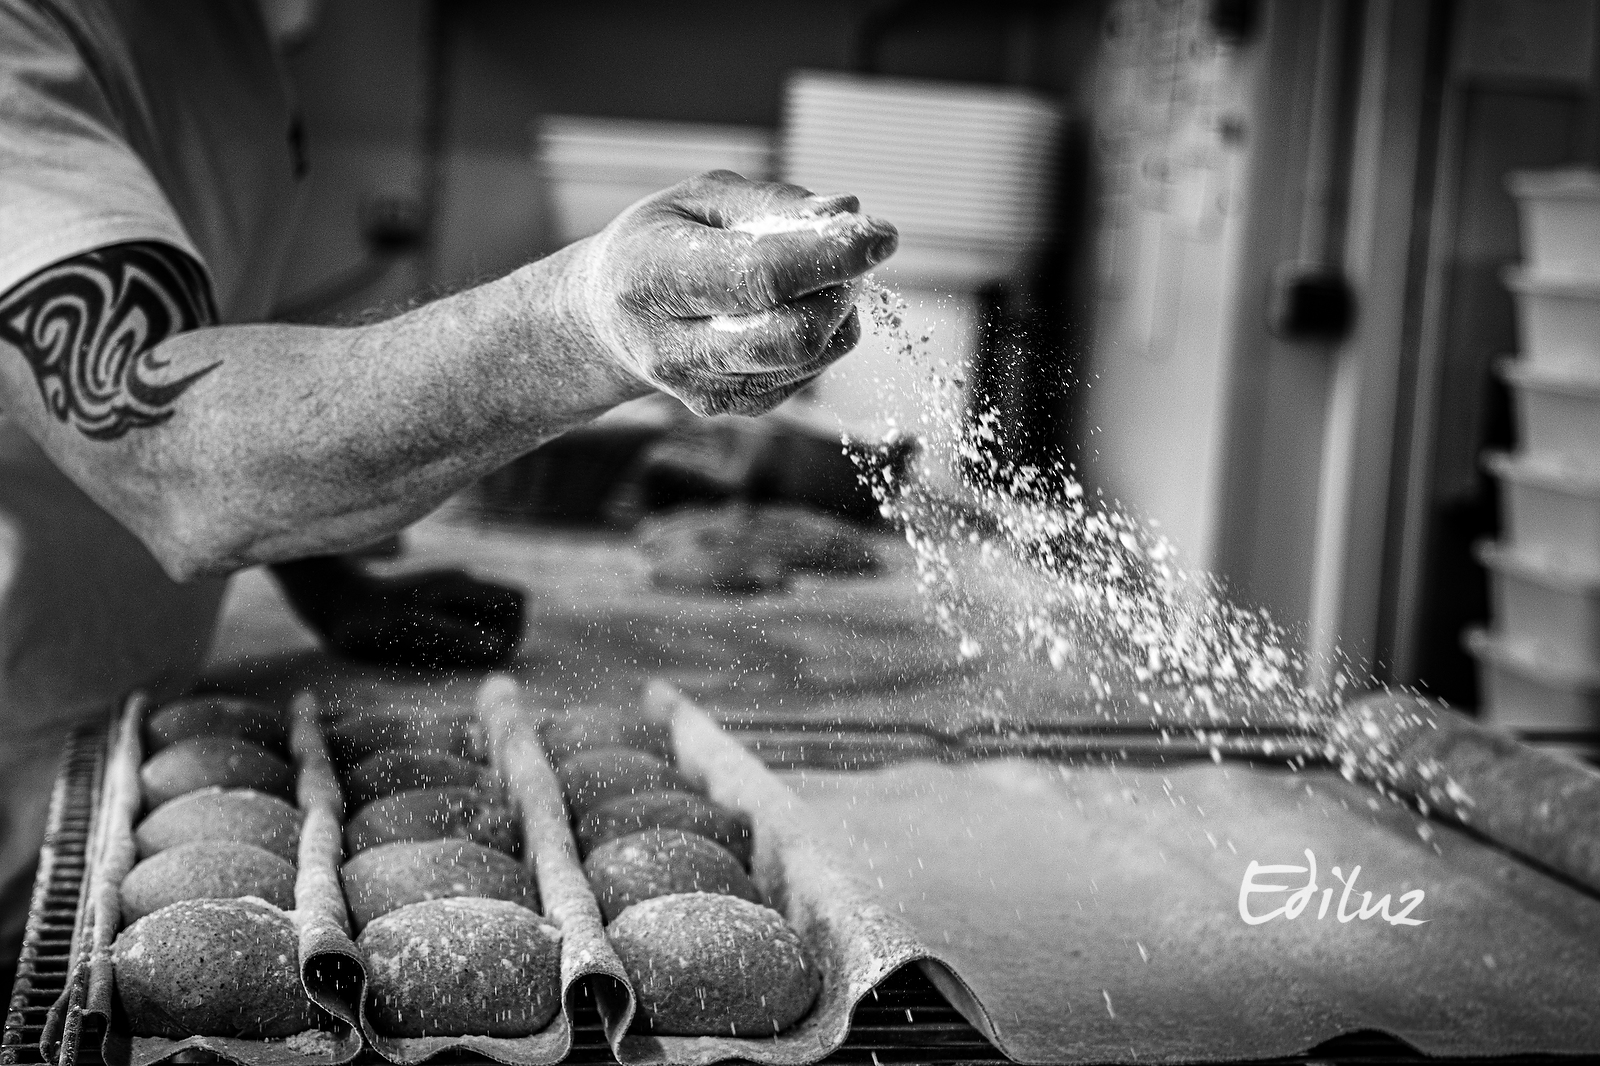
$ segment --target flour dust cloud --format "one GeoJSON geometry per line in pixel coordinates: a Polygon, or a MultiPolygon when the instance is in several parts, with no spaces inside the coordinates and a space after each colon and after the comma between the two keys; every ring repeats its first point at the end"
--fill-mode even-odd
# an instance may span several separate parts
{"type": "Polygon", "coordinates": [[[865,323],[899,360],[917,367],[922,394],[913,398],[925,415],[916,471],[899,481],[877,469],[863,471],[885,517],[901,528],[914,553],[918,580],[934,618],[964,658],[1037,658],[1081,675],[1098,695],[1135,692],[1154,714],[1197,726],[1227,716],[1301,721],[1325,712],[1347,680],[1341,670],[1331,691],[1307,687],[1308,664],[1287,633],[1264,612],[1235,605],[1212,576],[1183,568],[1173,545],[1147,523],[1083,487],[1071,468],[1040,469],[1005,461],[994,446],[1001,429],[995,412],[969,412],[962,374],[932,364],[926,356],[927,336],[912,335],[903,298],[869,278],[859,289],[858,305],[865,323]],[[954,493],[935,489],[941,470],[960,471],[961,489],[954,493]],[[1001,597],[973,591],[998,584],[1006,591],[1001,597]]]}

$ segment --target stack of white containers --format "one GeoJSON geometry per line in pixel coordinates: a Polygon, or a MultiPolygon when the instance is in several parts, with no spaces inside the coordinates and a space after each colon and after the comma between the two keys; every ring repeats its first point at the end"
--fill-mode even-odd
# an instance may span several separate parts
{"type": "Polygon", "coordinates": [[[533,128],[536,161],[540,167],[551,203],[555,244],[563,245],[595,233],[635,201],[704,171],[728,168],[752,180],[767,180],[772,173],[773,136],[762,128],[552,115],[539,119],[533,128]]]}
{"type": "Polygon", "coordinates": [[[1027,90],[813,71],[794,73],[788,84],[781,156],[784,179],[818,190],[847,191],[858,196],[865,211],[893,221],[900,233],[899,251],[887,267],[904,279],[958,292],[1010,278],[1025,269],[1051,231],[1053,164],[1061,113],[1058,105],[1027,90]]]}
{"type": "Polygon", "coordinates": [[[1480,545],[1479,554],[1492,577],[1493,631],[1474,630],[1467,635],[1468,646],[1479,661],[1487,720],[1531,733],[1600,730],[1600,172],[1567,170],[1512,175],[1508,186],[1518,202],[1527,261],[1508,272],[1506,280],[1516,299],[1520,358],[1503,360],[1498,369],[1513,391],[1521,450],[1514,454],[1489,454],[1485,464],[1501,484],[1503,542],[1480,545]]]}
{"type": "Polygon", "coordinates": [[[1015,281],[1033,267],[1043,244],[1051,235],[1055,150],[1062,117],[1057,103],[1020,89],[802,70],[788,82],[779,167],[784,179],[818,191],[856,194],[865,212],[893,221],[900,233],[898,253],[875,273],[908,303],[904,321],[913,337],[928,335],[916,359],[906,359],[881,338],[874,338],[820,377],[811,393],[820,425],[868,434],[879,433],[892,426],[907,432],[936,435],[948,429],[929,423],[928,379],[934,371],[952,372],[969,363],[977,349],[980,312],[978,293],[991,283],[1015,281]]]}

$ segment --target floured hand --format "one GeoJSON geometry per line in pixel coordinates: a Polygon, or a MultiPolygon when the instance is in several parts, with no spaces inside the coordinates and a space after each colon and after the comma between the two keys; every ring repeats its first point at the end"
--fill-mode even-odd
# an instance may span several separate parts
{"type": "Polygon", "coordinates": [[[778,405],[856,345],[861,329],[854,307],[853,281],[892,254],[898,242],[895,227],[860,214],[858,200],[849,196],[818,197],[797,186],[752,182],[728,171],[713,171],[642,200],[578,247],[576,291],[580,311],[595,339],[625,372],[649,386],[674,395],[699,414],[759,413],[778,405]]]}

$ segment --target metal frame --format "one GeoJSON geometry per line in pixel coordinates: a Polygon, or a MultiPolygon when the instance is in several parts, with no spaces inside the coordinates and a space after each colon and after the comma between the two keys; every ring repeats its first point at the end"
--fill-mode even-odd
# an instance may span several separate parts
{"type": "MultiPolygon", "coordinates": [[[[90,845],[94,837],[108,746],[104,723],[82,726],[69,736],[61,769],[55,782],[28,921],[0,1044],[0,1064],[24,1066],[46,1062],[40,1042],[51,1010],[66,994],[72,966],[82,947],[80,921],[84,908],[90,845]]],[[[76,1055],[76,1026],[69,1027],[72,1046],[64,1049],[76,1066],[98,1064],[98,1048],[88,1056],[76,1055]]]]}

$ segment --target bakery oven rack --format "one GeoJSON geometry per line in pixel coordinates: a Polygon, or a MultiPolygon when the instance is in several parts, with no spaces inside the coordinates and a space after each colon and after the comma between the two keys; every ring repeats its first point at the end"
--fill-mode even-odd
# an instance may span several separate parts
{"type": "MultiPolygon", "coordinates": [[[[42,1066],[47,1060],[39,1044],[48,1012],[64,990],[79,941],[88,854],[109,745],[105,726],[88,726],[72,734],[55,784],[24,945],[0,1043],[0,1066],[42,1066]]],[[[858,1006],[847,1043],[825,1062],[831,1066],[895,1066],[912,1063],[948,1064],[1005,1062],[1004,1057],[954,1009],[919,971],[909,968],[891,977],[858,1006]]],[[[781,728],[768,731],[739,731],[746,743],[776,767],[859,768],[930,755],[919,743],[906,744],[885,736],[835,734],[827,744],[814,734],[803,738],[781,728]]],[[[1423,1059],[1404,1044],[1379,1032],[1342,1035],[1301,1055],[1277,1061],[1285,1064],[1443,1062],[1439,1059],[1423,1059]]],[[[575,1016],[574,1046],[567,1061],[579,1066],[614,1062],[594,1006],[585,1006],[575,1016]]],[[[1114,755],[1130,738],[1055,736],[1033,739],[1033,754],[1049,757],[1114,755]]],[[[57,1066],[103,1066],[95,1033],[68,1034],[57,1066]]],[[[431,1059],[440,1066],[490,1066],[489,1061],[466,1054],[431,1059]]],[[[368,1049],[357,1062],[363,1066],[375,1066],[382,1061],[368,1049]]],[[[1021,754],[1029,744],[1018,741],[1005,754],[1021,754]]]]}
{"type": "MultiPolygon", "coordinates": [[[[24,941],[9,1002],[0,1050],[0,1064],[26,1066],[45,1062],[40,1045],[48,1012],[64,991],[76,949],[80,917],[83,913],[88,854],[108,750],[108,735],[103,724],[81,726],[70,737],[54,787],[24,941]]],[[[99,1066],[98,1047],[92,1043],[73,1059],[75,1066],[99,1066]]]]}
{"type": "MultiPolygon", "coordinates": [[[[109,745],[105,725],[83,727],[71,737],[54,789],[22,954],[11,995],[0,1050],[0,1066],[41,1066],[47,1061],[40,1044],[48,1011],[64,991],[77,947],[88,854],[109,745]]],[[[890,1066],[901,1063],[990,1063],[1006,1061],[918,972],[901,972],[859,1006],[848,1044],[827,1061],[844,1066],[890,1066]]],[[[577,1066],[615,1062],[602,1031],[599,1014],[592,1005],[582,1008],[575,1019],[574,1047],[567,1061],[577,1066]]],[[[83,1033],[66,1043],[59,1066],[102,1066],[97,1034],[83,1033]]],[[[429,1060],[442,1066],[491,1066],[486,1059],[457,1055],[429,1060]]],[[[383,1061],[369,1050],[357,1062],[376,1066],[383,1061]]]]}

